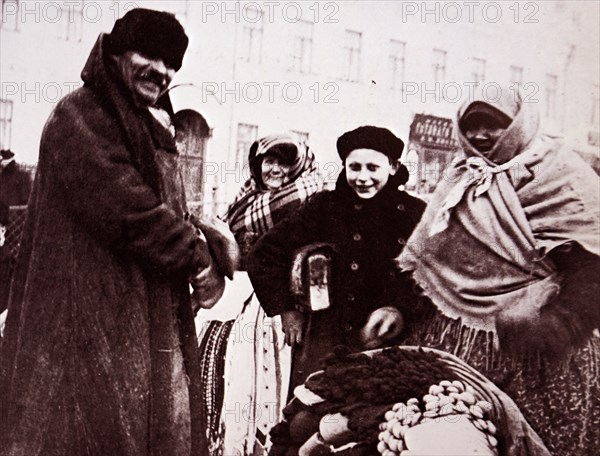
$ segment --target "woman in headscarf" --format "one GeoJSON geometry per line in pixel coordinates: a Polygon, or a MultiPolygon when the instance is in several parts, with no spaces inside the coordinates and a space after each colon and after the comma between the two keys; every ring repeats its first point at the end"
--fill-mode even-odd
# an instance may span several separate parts
{"type": "MultiPolygon", "coordinates": [[[[245,271],[236,272],[236,286],[247,291],[242,309],[236,320],[203,322],[200,337],[200,352],[204,381],[211,454],[261,454],[271,427],[278,422],[287,398],[291,359],[289,347],[285,347],[280,318],[268,318],[251,290],[245,271]]],[[[271,135],[255,141],[249,151],[250,176],[223,217],[233,233],[241,249],[242,259],[241,269],[245,270],[245,257],[255,242],[274,226],[294,212],[315,193],[321,190],[322,183],[312,150],[288,135],[271,135]]],[[[235,304],[222,302],[221,306],[235,304]]],[[[223,301],[229,297],[227,291],[223,301]]],[[[239,300],[239,295],[233,298],[239,300]]]]}
{"type": "Polygon", "coordinates": [[[255,242],[276,224],[293,213],[312,195],[320,190],[320,181],[314,155],[305,144],[299,144],[289,135],[272,135],[260,139],[254,142],[249,151],[250,178],[245,183],[224,217],[242,248],[242,255],[245,257],[255,242]]]}
{"type": "Polygon", "coordinates": [[[454,353],[489,377],[512,397],[553,454],[597,454],[600,449],[600,342],[597,329],[600,325],[599,280],[599,179],[589,166],[561,140],[541,134],[537,113],[515,93],[505,90],[497,102],[477,98],[460,109],[457,116],[459,141],[466,157],[454,163],[451,171],[439,185],[423,217],[399,259],[402,269],[413,271],[414,278],[437,308],[435,316],[405,343],[420,344],[454,353]]]}

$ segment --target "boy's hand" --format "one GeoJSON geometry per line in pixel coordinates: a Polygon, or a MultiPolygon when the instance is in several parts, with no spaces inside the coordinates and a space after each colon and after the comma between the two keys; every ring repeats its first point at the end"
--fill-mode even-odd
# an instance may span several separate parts
{"type": "Polygon", "coordinates": [[[302,344],[303,333],[304,317],[302,313],[296,310],[282,312],[281,316],[283,329],[285,336],[285,342],[293,348],[297,344],[302,344]]]}
{"type": "Polygon", "coordinates": [[[404,324],[402,315],[399,310],[393,307],[383,307],[372,312],[360,333],[361,341],[365,348],[370,349],[378,348],[384,345],[388,341],[393,339],[399,335],[403,328],[404,324]]]}

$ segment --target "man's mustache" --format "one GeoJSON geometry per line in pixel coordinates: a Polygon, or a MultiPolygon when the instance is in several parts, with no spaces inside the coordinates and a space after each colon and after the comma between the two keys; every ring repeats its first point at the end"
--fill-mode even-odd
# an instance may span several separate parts
{"type": "Polygon", "coordinates": [[[166,76],[159,72],[154,70],[146,70],[141,72],[140,77],[156,84],[162,87],[166,86],[167,82],[166,76]]]}

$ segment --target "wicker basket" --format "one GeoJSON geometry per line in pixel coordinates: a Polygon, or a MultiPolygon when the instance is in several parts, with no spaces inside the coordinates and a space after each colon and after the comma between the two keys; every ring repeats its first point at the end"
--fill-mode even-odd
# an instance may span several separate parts
{"type": "MultiPolygon", "coordinates": [[[[409,346],[401,346],[393,348],[419,357],[423,360],[435,359],[437,366],[443,365],[445,369],[452,372],[454,378],[464,385],[481,401],[489,405],[486,411],[485,419],[490,421],[502,444],[490,454],[499,454],[503,456],[551,456],[539,437],[526,421],[513,400],[487,378],[454,355],[434,349],[409,346]]],[[[319,432],[312,434],[299,449],[299,455],[308,455],[327,454],[327,449],[332,454],[342,452],[346,448],[359,447],[363,442],[351,440],[357,436],[349,431],[347,418],[340,415],[325,413],[319,423],[319,432]],[[336,423],[336,426],[324,426],[324,422],[336,423]]],[[[288,424],[294,420],[294,410],[322,410],[327,401],[306,386],[321,376],[326,376],[325,371],[319,371],[310,375],[305,384],[296,388],[294,398],[288,405],[288,409],[293,411],[287,416],[288,424]]],[[[380,454],[386,455],[398,454],[403,455],[402,451],[391,452],[387,446],[379,444],[377,452],[352,452],[348,449],[348,454],[380,454]]],[[[431,386],[439,389],[438,383],[451,383],[442,378],[431,378],[431,386]]],[[[387,349],[380,349],[361,353],[371,358],[387,349]]],[[[421,413],[410,426],[416,426],[433,420],[428,417],[419,423],[421,413]]],[[[394,420],[392,408],[388,407],[385,417],[394,420]]],[[[423,398],[431,397],[431,388],[422,392],[423,398]]],[[[379,428],[385,432],[386,421],[382,421],[379,428]]],[[[413,451],[403,454],[425,454],[413,451]]],[[[495,436],[489,438],[495,441],[495,436]]],[[[280,449],[273,454],[279,454],[280,449]]],[[[474,417],[468,417],[474,421],[474,417]]],[[[460,454],[471,454],[466,452],[460,454]]],[[[404,404],[394,404],[399,406],[404,404]]]]}

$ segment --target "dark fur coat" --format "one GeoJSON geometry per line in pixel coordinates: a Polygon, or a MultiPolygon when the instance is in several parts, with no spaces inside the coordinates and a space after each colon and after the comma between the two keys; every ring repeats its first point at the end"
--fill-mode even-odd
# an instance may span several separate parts
{"type": "Polygon", "coordinates": [[[190,275],[208,263],[208,251],[191,225],[184,221],[185,200],[176,166],[177,156],[173,137],[145,111],[135,110],[113,76],[103,54],[101,36],[93,50],[81,75],[86,85],[61,100],[47,121],[41,141],[39,163],[20,253],[12,285],[6,330],[0,353],[1,451],[3,455],[54,456],[71,455],[118,456],[202,454],[203,426],[200,419],[195,331],[187,281],[190,275]]]}

